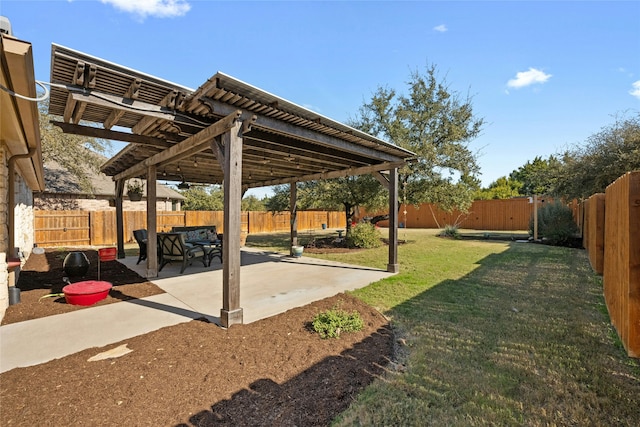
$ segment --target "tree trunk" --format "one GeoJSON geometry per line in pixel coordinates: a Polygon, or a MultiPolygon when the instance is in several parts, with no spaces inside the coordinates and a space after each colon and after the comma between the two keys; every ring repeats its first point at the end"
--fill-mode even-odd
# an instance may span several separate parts
{"type": "Polygon", "coordinates": [[[352,205],[348,203],[344,203],[345,210],[346,224],[346,234],[350,234],[352,219],[354,214],[354,210],[352,205]]]}

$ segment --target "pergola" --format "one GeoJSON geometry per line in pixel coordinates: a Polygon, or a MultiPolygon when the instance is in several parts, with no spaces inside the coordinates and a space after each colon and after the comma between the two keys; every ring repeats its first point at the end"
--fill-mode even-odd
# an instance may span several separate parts
{"type": "Polygon", "coordinates": [[[118,256],[124,257],[122,201],[126,180],[138,177],[147,179],[148,277],[157,277],[155,184],[157,179],[206,184],[222,184],[224,193],[223,274],[223,305],[220,318],[223,327],[243,322],[239,298],[240,276],[240,216],[242,195],[249,188],[291,183],[291,244],[297,244],[296,200],[296,182],[366,174],[372,174],[389,189],[389,272],[398,272],[397,247],[397,170],[415,155],[411,152],[335,121],[219,72],[194,90],[55,44],[52,48],[50,114],[63,117],[63,122],[55,122],[64,132],[130,143],[102,166],[102,172],[114,178],[116,189],[118,256]],[[103,126],[89,126],[88,122],[103,126]]]}

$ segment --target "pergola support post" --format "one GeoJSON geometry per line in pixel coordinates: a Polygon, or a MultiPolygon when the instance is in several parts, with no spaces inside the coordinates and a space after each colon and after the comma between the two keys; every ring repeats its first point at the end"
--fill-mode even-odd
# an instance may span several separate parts
{"type": "Polygon", "coordinates": [[[393,273],[399,273],[398,254],[398,168],[389,169],[389,239],[389,258],[387,266],[387,271],[393,273]]]}
{"type": "Polygon", "coordinates": [[[290,256],[293,256],[293,246],[298,246],[297,221],[297,183],[293,181],[290,185],[290,256]]]}
{"type": "Polygon", "coordinates": [[[148,166],[147,171],[147,249],[147,272],[146,277],[151,278],[158,276],[157,238],[157,209],[156,198],[157,200],[156,177],[157,169],[155,164],[148,166]]]}
{"type": "Polygon", "coordinates": [[[117,248],[117,255],[118,259],[124,259],[126,256],[124,246],[124,231],[123,208],[123,200],[124,186],[125,180],[121,179],[115,182],[115,197],[116,219],[116,226],[117,248]]]}
{"type": "Polygon", "coordinates": [[[238,121],[221,136],[221,148],[224,152],[224,180],[223,184],[224,196],[224,202],[223,265],[223,306],[220,313],[220,322],[222,327],[229,327],[234,324],[243,324],[243,310],[240,306],[240,283],[241,249],[240,245],[241,225],[242,170],[242,149],[243,141],[241,135],[242,122],[238,121]]]}

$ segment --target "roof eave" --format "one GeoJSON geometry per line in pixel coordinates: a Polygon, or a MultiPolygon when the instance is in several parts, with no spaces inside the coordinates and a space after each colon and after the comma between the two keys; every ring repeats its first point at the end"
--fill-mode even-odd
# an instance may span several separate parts
{"type": "MultiPolygon", "coordinates": [[[[44,191],[44,172],[42,164],[41,138],[39,127],[39,114],[37,102],[18,98],[3,91],[1,103],[3,112],[2,141],[5,142],[12,156],[28,154],[31,150],[36,152],[31,158],[24,158],[17,161],[17,165],[28,186],[35,191],[44,191]],[[13,121],[13,126],[7,126],[6,120],[13,121]]],[[[1,38],[2,72],[2,84],[14,92],[33,99],[37,98],[31,43],[3,34],[1,38]]]]}

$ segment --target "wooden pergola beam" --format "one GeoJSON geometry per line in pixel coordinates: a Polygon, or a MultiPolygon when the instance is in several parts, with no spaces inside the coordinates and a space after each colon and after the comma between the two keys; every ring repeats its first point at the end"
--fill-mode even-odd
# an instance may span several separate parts
{"type": "MultiPolygon", "coordinates": [[[[341,151],[347,151],[356,154],[378,161],[386,162],[396,160],[397,156],[382,152],[374,148],[360,145],[329,135],[309,129],[304,128],[269,117],[259,114],[253,114],[257,117],[253,126],[258,129],[263,129],[278,134],[283,134],[296,139],[300,139],[322,145],[336,148],[341,151]]],[[[204,97],[200,100],[207,105],[215,115],[226,115],[235,108],[234,107],[217,100],[208,97],[204,97]]]]}
{"type": "MultiPolygon", "coordinates": [[[[67,109],[70,109],[69,113],[65,109],[65,122],[73,121],[76,116],[79,118],[78,113],[82,113],[88,104],[110,109],[116,109],[124,112],[144,116],[140,123],[133,128],[134,133],[141,133],[140,126],[144,123],[152,122],[159,119],[175,123],[179,125],[184,124],[200,128],[207,126],[205,119],[181,112],[177,113],[175,109],[170,106],[167,106],[148,103],[124,96],[118,96],[98,91],[94,89],[83,88],[67,84],[66,88],[69,92],[67,103],[67,109]],[[67,118],[68,113],[71,117],[67,118]]],[[[163,101],[172,105],[176,103],[183,102],[184,95],[177,91],[167,95],[163,101]]]]}
{"type": "Polygon", "coordinates": [[[389,190],[390,186],[389,179],[385,174],[383,174],[379,171],[376,172],[372,174],[381,184],[385,189],[389,190]]]}
{"type": "Polygon", "coordinates": [[[221,135],[233,127],[235,122],[239,119],[242,113],[240,110],[236,110],[224,118],[186,139],[157,154],[114,176],[113,180],[127,179],[133,177],[142,175],[150,165],[155,165],[170,161],[180,155],[192,149],[191,153],[201,151],[209,148],[210,141],[217,136],[221,135]]]}
{"type": "Polygon", "coordinates": [[[116,108],[124,111],[161,119],[169,121],[174,121],[176,117],[175,113],[168,108],[131,99],[93,91],[76,92],[73,88],[69,88],[71,98],[76,102],[87,103],[111,109],[116,108]]]}
{"type": "MultiPolygon", "coordinates": [[[[125,110],[121,109],[114,109],[112,111],[104,122],[105,129],[111,129],[115,125],[116,125],[120,118],[125,114],[125,110]]],[[[125,98],[136,99],[138,98],[139,90],[143,81],[139,78],[136,78],[131,84],[124,96],[125,98]]]]}
{"type": "Polygon", "coordinates": [[[343,177],[369,174],[383,170],[388,170],[406,165],[406,161],[395,161],[397,162],[383,163],[381,164],[341,170],[335,171],[311,174],[293,178],[274,179],[260,182],[252,183],[252,187],[256,187],[269,186],[316,180],[320,180],[343,177]]]}
{"type": "Polygon", "coordinates": [[[74,134],[92,137],[119,141],[153,146],[165,148],[175,145],[163,139],[148,136],[110,130],[56,121],[51,120],[50,123],[60,128],[65,133],[74,134]]]}

